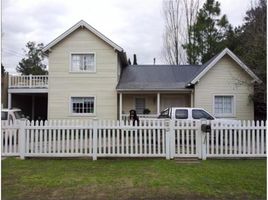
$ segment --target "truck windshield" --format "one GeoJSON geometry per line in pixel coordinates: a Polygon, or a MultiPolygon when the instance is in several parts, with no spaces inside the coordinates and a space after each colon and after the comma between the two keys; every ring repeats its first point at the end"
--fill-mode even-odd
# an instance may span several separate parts
{"type": "Polygon", "coordinates": [[[158,118],[169,118],[170,117],[169,114],[169,109],[165,109],[167,110],[162,111],[158,118]]]}
{"type": "Polygon", "coordinates": [[[24,116],[21,111],[15,111],[14,114],[16,119],[20,119],[25,117],[24,116]]]}

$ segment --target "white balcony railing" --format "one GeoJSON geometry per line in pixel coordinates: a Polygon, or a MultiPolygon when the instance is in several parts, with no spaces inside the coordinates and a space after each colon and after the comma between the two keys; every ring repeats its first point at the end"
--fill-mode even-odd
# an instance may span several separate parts
{"type": "Polygon", "coordinates": [[[48,88],[48,75],[10,75],[9,78],[9,88],[48,88]]]}

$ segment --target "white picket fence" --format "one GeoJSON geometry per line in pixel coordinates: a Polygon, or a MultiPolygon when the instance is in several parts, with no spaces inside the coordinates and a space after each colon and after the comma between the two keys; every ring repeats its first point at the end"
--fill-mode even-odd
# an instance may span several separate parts
{"type": "Polygon", "coordinates": [[[206,157],[266,157],[266,127],[263,121],[259,122],[260,121],[244,121],[239,124],[222,124],[212,123],[211,126],[212,132],[207,134],[206,139],[206,157]]]}
{"type": "Polygon", "coordinates": [[[20,125],[19,121],[15,121],[14,123],[8,123],[8,121],[1,121],[1,155],[4,156],[18,156],[20,155],[19,142],[19,131],[20,125]]]}
{"type": "Polygon", "coordinates": [[[59,120],[34,122],[27,121],[10,124],[6,121],[2,121],[2,156],[19,156],[23,159],[25,157],[91,157],[95,160],[99,157],[164,157],[168,159],[179,157],[195,157],[201,159],[223,157],[266,157],[266,127],[264,122],[242,122],[238,125],[211,122],[211,133],[206,133],[201,131],[201,121],[175,120],[143,119],[138,126],[126,121],[92,120],[90,121],[75,121],[59,120]]]}
{"type": "Polygon", "coordinates": [[[201,158],[201,137],[203,136],[201,131],[200,128],[201,123],[198,121],[190,121],[186,120],[188,121],[171,121],[171,130],[174,130],[174,133],[171,132],[171,145],[174,149],[171,148],[171,157],[197,157],[201,158]]]}

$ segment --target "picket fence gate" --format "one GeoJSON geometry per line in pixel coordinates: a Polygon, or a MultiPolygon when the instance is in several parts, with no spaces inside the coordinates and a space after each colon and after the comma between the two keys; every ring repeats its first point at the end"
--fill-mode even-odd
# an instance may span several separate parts
{"type": "Polygon", "coordinates": [[[13,123],[6,121],[2,121],[2,130],[1,149],[2,156],[20,156],[22,160],[26,157],[92,157],[94,161],[99,157],[164,157],[167,159],[171,159],[179,157],[194,157],[199,159],[228,157],[232,158],[239,157],[266,157],[266,124],[262,121],[242,121],[237,124],[220,123],[215,121],[207,121],[177,120],[145,119],[140,121],[139,125],[126,121],[96,120],[61,120],[39,121],[17,121],[13,123]],[[206,133],[201,131],[201,123],[211,124],[211,132],[206,133]]]}

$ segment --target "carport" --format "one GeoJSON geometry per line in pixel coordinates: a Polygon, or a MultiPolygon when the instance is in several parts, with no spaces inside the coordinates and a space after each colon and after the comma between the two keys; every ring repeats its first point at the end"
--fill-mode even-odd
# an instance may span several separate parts
{"type": "Polygon", "coordinates": [[[15,93],[11,94],[11,107],[14,108],[20,108],[25,115],[29,117],[30,120],[46,120],[47,118],[47,110],[48,98],[48,94],[46,93],[15,93]]]}

